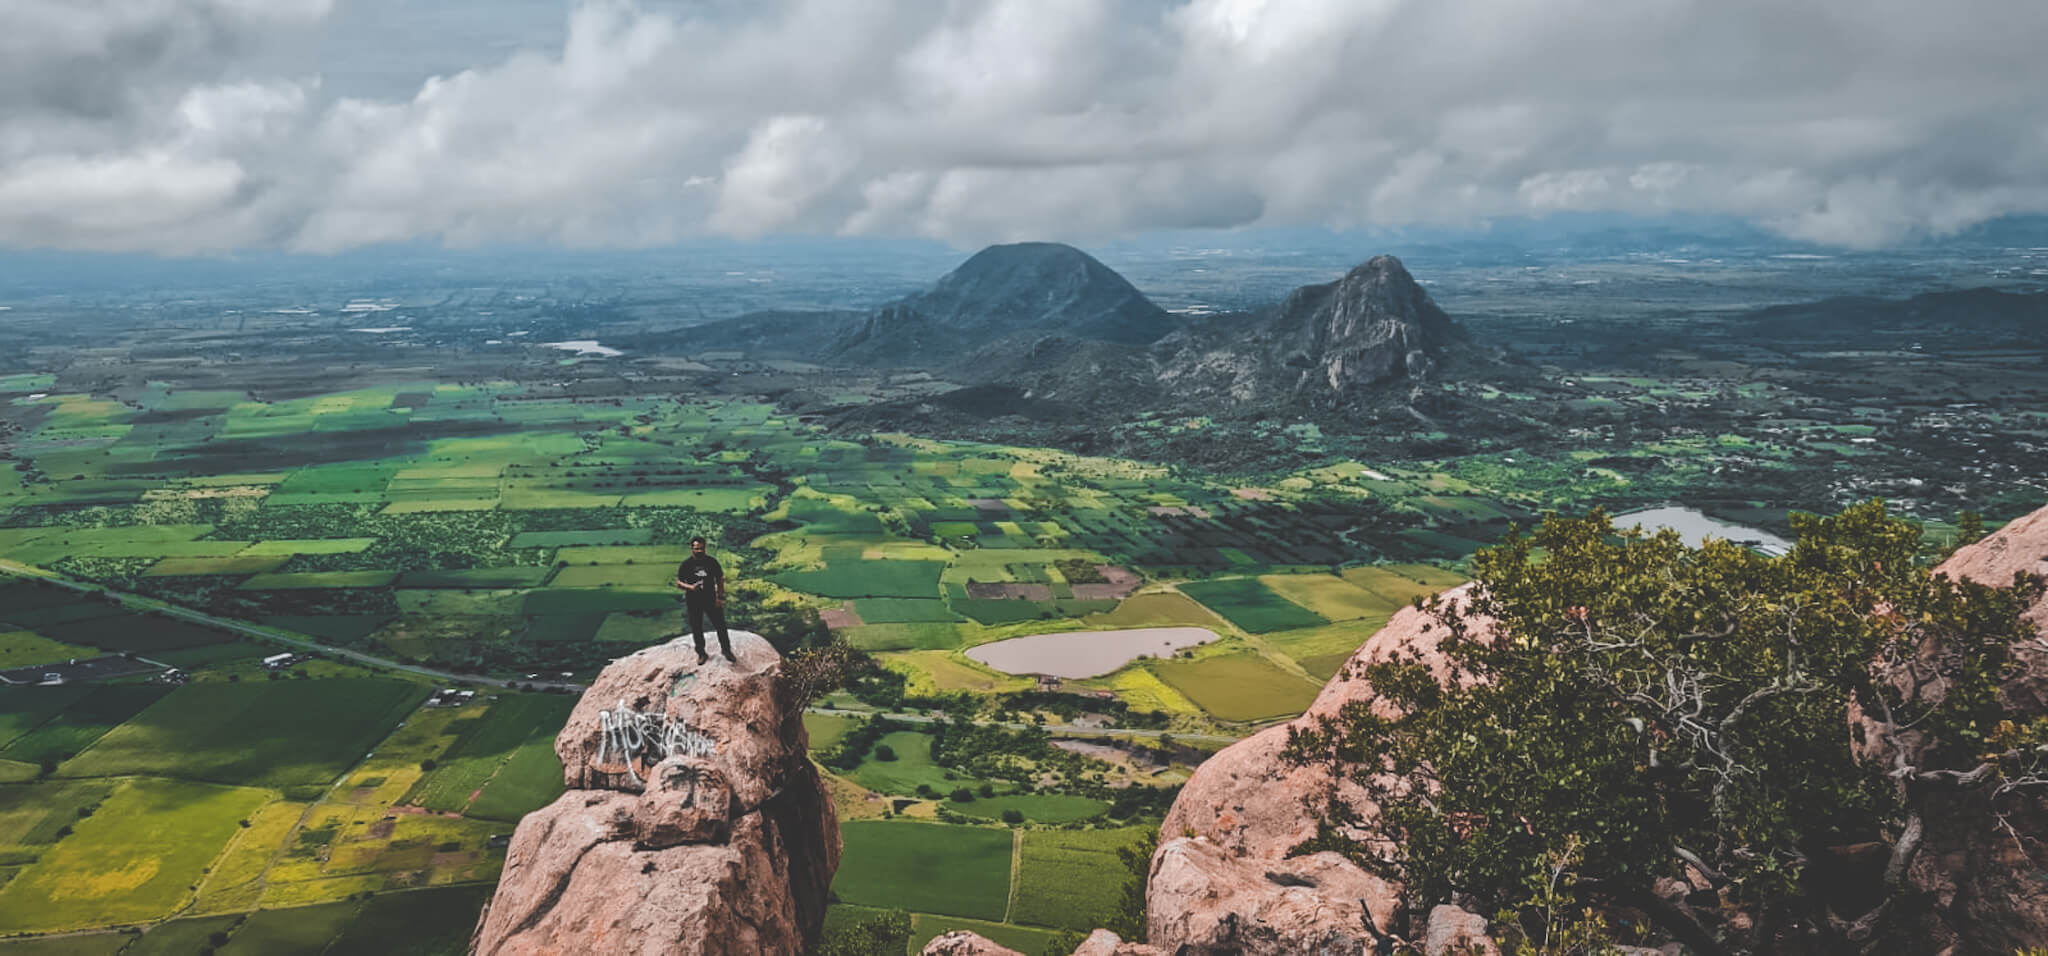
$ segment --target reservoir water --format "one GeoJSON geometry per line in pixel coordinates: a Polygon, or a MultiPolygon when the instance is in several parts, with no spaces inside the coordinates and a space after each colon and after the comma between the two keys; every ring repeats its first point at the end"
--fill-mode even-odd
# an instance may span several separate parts
{"type": "Polygon", "coordinates": [[[1011,674],[1037,674],[1077,679],[1105,675],[1142,656],[1171,657],[1175,651],[1215,640],[1219,636],[1206,628],[1185,626],[1117,630],[1065,632],[1015,638],[977,646],[966,651],[969,658],[1011,674]]]}
{"type": "Polygon", "coordinates": [[[1721,521],[1694,509],[1675,506],[1668,506],[1616,516],[1613,523],[1616,528],[1642,527],[1650,531],[1669,529],[1677,531],[1687,546],[1697,547],[1708,537],[1720,538],[1770,556],[1782,555],[1791,549],[1792,543],[1767,532],[1721,521]]]}

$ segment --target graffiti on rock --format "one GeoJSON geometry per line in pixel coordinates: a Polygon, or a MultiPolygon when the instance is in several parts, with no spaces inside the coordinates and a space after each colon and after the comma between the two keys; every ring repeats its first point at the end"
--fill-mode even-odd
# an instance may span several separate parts
{"type": "Polygon", "coordinates": [[[611,758],[623,763],[625,771],[635,783],[643,783],[639,767],[650,767],[669,757],[678,755],[707,756],[715,753],[716,745],[711,738],[691,729],[685,717],[668,715],[665,711],[647,713],[633,710],[622,700],[616,708],[602,710],[599,714],[601,737],[595,765],[605,767],[611,758]]]}

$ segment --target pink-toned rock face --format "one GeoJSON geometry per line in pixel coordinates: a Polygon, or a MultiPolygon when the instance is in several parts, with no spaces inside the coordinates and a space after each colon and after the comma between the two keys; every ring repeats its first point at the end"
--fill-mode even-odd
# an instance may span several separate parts
{"type": "Polygon", "coordinates": [[[920,956],[1025,956],[1017,951],[1003,946],[970,931],[954,931],[935,937],[920,951],[920,956]]]}
{"type": "MultiPolygon", "coordinates": [[[[1954,944],[1957,952],[2015,952],[2039,945],[2048,935],[2048,885],[2035,876],[2048,868],[2048,810],[2037,801],[2017,800],[1995,806],[1984,792],[1939,796],[1927,817],[1927,837],[1908,874],[1908,881],[1933,904],[1929,929],[1933,939],[1954,944]]],[[[1937,568],[1937,572],[1994,586],[2010,585],[2016,572],[2048,575],[2048,507],[2014,521],[1982,540],[1962,548],[1937,568]]],[[[2014,646],[2014,656],[2023,668],[2003,686],[2005,702],[2020,718],[2048,714],[2048,655],[2039,641],[2028,641],[2014,646]]],[[[2036,603],[2027,615],[2044,639],[2048,639],[2048,600],[2036,603]]]]}
{"type": "Polygon", "coordinates": [[[577,706],[556,741],[571,789],[550,806],[525,817],[514,834],[497,891],[481,918],[470,949],[481,956],[591,952],[630,954],[799,954],[817,938],[840,850],[836,815],[821,780],[808,760],[800,703],[777,679],[781,659],[763,638],[744,632],[732,633],[738,663],[717,656],[701,667],[689,638],[641,650],[606,667],[577,706]]]}
{"type": "MultiPolygon", "coordinates": [[[[1287,851],[1315,834],[1316,811],[1325,795],[1334,792],[1371,821],[1377,813],[1354,784],[1320,766],[1290,767],[1280,759],[1291,727],[1307,727],[1318,717],[1333,716],[1347,703],[1360,700],[1383,708],[1364,675],[1365,666],[1414,653],[1442,678],[1449,670],[1438,646],[1446,630],[1429,615],[1411,608],[1402,610],[1362,645],[1299,720],[1266,730],[1226,748],[1202,764],[1183,789],[1164,821],[1148,884],[1148,942],[1170,952],[1185,944],[1200,952],[1242,952],[1250,956],[1327,951],[1334,954],[1373,951],[1377,940],[1364,924],[1369,914],[1374,929],[1386,931],[1400,903],[1400,887],[1370,874],[1332,852],[1288,859],[1287,851]]],[[[1445,594],[1461,607],[1469,598],[1469,585],[1445,594]]]]}

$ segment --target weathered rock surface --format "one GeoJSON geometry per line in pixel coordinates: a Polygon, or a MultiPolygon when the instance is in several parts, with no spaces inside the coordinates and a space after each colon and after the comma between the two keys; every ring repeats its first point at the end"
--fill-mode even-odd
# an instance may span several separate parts
{"type": "Polygon", "coordinates": [[[1488,933],[1488,922],[1484,917],[1453,905],[1441,904],[1433,908],[1428,916],[1423,946],[1424,956],[1500,956],[1500,948],[1488,933]]]}
{"type": "Polygon", "coordinates": [[[800,701],[778,681],[780,658],[766,640],[748,632],[732,632],[737,664],[716,654],[700,666],[689,638],[641,650],[606,667],[580,701],[555,742],[570,789],[553,804],[522,819],[510,846],[497,892],[481,918],[470,949],[477,954],[609,953],[798,954],[817,938],[841,847],[832,803],[808,758],[800,701]]]}
{"type": "MultiPolygon", "coordinates": [[[[1448,666],[1437,648],[1445,629],[1426,613],[1411,608],[1400,611],[1355,653],[1302,717],[1234,744],[1205,761],[1184,787],[1163,824],[1148,883],[1148,940],[1165,951],[1210,954],[1372,953],[1394,922],[1401,889],[1331,852],[1288,858],[1288,850],[1315,834],[1314,817],[1326,793],[1347,801],[1369,821],[1376,812],[1354,784],[1320,766],[1288,767],[1280,758],[1290,727],[1306,727],[1355,700],[1384,708],[1362,673],[1366,665],[1413,654],[1443,677],[1448,666]]],[[[1466,587],[1444,595],[1461,606],[1470,596],[1466,587]]]]}
{"type": "Polygon", "coordinates": [[[991,941],[975,933],[967,931],[954,931],[935,937],[920,951],[921,956],[1025,956],[1017,951],[991,941]]]}
{"type": "MultiPolygon", "coordinates": [[[[2014,952],[2041,945],[2048,937],[2048,885],[2037,876],[2048,867],[2048,807],[2039,799],[2019,795],[1998,804],[1983,790],[1942,797],[1928,815],[1926,839],[1908,874],[1908,882],[1932,904],[1925,926],[1931,945],[1953,945],[1959,952],[2014,952]]],[[[2016,572],[2048,574],[2048,507],[2014,521],[1983,540],[1961,548],[1938,568],[1936,572],[1993,586],[2010,585],[2016,572]]],[[[2003,685],[2005,702],[2018,720],[2048,714],[2048,605],[2046,600],[2036,603],[2027,615],[2041,637],[2014,646],[2014,656],[2022,668],[2003,685]]]]}

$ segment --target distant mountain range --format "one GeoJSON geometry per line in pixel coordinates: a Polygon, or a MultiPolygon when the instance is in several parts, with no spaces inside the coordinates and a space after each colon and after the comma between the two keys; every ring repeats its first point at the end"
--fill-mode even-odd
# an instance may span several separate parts
{"type": "MultiPolygon", "coordinates": [[[[975,254],[927,290],[866,313],[757,313],[692,328],[685,332],[696,350],[736,349],[852,368],[922,368],[971,387],[952,402],[917,401],[928,409],[979,417],[1007,408],[1031,418],[1027,405],[1052,403],[1067,408],[1199,407],[1213,411],[1251,407],[1341,409],[1403,398],[1446,368],[1480,353],[1468,332],[1436,306],[1395,257],[1379,255],[1332,282],[1298,288],[1277,305],[1256,311],[1182,320],[1158,307],[1117,273],[1077,248],[1052,242],[994,245],[975,254]]],[[[884,415],[908,409],[871,409],[884,415]]]]}

